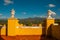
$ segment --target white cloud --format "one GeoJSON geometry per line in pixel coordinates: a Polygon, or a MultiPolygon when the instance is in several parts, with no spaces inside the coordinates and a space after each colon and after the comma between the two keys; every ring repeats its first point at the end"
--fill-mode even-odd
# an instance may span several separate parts
{"type": "Polygon", "coordinates": [[[4,0],[4,5],[13,4],[13,1],[9,0],[4,0]]]}
{"type": "Polygon", "coordinates": [[[57,5],[51,4],[49,4],[49,7],[55,7],[57,5]]]}

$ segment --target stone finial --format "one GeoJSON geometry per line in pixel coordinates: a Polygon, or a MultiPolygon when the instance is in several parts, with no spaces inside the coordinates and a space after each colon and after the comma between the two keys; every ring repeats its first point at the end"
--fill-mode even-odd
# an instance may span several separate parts
{"type": "Polygon", "coordinates": [[[15,10],[13,8],[11,11],[11,18],[14,18],[15,12],[15,10]]]}
{"type": "Polygon", "coordinates": [[[51,17],[52,14],[53,16],[57,14],[56,13],[50,10],[48,10],[48,16],[47,17],[48,19],[52,19],[52,15],[51,17]]]}
{"type": "Polygon", "coordinates": [[[52,13],[51,12],[53,11],[49,10],[48,11],[48,17],[47,18],[51,19],[52,18],[51,15],[52,13]]]}

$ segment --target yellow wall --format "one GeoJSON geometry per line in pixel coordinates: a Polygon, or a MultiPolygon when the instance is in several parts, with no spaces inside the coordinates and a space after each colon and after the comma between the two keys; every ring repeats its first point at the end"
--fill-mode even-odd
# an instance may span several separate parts
{"type": "Polygon", "coordinates": [[[15,18],[9,18],[8,21],[8,35],[11,36],[15,36],[16,34],[15,35],[16,26],[20,25],[18,24],[18,20],[15,18]]]}
{"type": "Polygon", "coordinates": [[[41,35],[42,33],[42,28],[38,27],[40,28],[30,28],[32,27],[28,28],[24,27],[19,25],[18,22],[18,20],[14,18],[10,18],[9,20],[8,18],[8,36],[12,36],[21,35],[41,35]]]}
{"type": "MultiPolygon", "coordinates": [[[[8,21],[8,36],[12,36],[21,35],[42,35],[42,28],[43,27],[39,26],[35,28],[36,27],[30,27],[32,26],[28,27],[25,27],[21,25],[19,25],[18,20],[15,18],[9,18],[8,21]]],[[[1,35],[6,35],[6,26],[2,26],[4,27],[1,29],[1,35]]],[[[40,25],[41,25],[41,24],[40,23],[40,25]]]]}
{"type": "MultiPolygon", "coordinates": [[[[8,21],[8,36],[12,36],[21,35],[42,35],[42,27],[41,23],[38,27],[39,28],[27,27],[29,28],[19,25],[18,20],[15,18],[9,18],[8,21]]],[[[47,31],[50,25],[53,24],[54,24],[54,19],[47,19],[46,22],[46,34],[47,32],[47,31]]],[[[2,35],[5,35],[6,31],[5,28],[2,28],[2,35]]]]}
{"type": "Polygon", "coordinates": [[[3,26],[1,30],[1,35],[6,35],[6,26],[3,26]]]}
{"type": "Polygon", "coordinates": [[[17,34],[15,35],[42,35],[42,28],[38,27],[39,28],[28,27],[29,28],[24,27],[22,28],[17,28],[15,33],[17,34]]]}
{"type": "Polygon", "coordinates": [[[54,24],[54,19],[46,19],[46,35],[47,33],[48,28],[52,25],[50,24],[54,24]]]}

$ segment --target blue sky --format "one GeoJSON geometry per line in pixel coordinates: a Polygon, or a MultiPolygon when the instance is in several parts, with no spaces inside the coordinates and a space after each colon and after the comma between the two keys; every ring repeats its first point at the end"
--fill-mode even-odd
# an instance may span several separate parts
{"type": "Polygon", "coordinates": [[[15,11],[15,17],[18,18],[22,18],[35,17],[45,17],[47,14],[47,12],[49,9],[55,12],[56,13],[56,17],[55,15],[56,19],[58,17],[59,19],[60,15],[60,0],[0,0],[0,15],[3,15],[1,16],[0,17],[7,18],[5,17],[9,18],[11,16],[10,12],[13,8],[15,11]]]}

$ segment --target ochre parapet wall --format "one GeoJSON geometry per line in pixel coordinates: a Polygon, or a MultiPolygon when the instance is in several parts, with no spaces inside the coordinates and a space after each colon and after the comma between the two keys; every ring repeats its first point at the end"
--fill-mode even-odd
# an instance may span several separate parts
{"type": "Polygon", "coordinates": [[[17,28],[15,33],[17,34],[15,35],[42,35],[42,27],[19,27],[21,28],[17,28]]]}
{"type": "Polygon", "coordinates": [[[1,35],[6,35],[6,26],[3,26],[1,30],[1,35]]]}
{"type": "Polygon", "coordinates": [[[47,36],[47,31],[49,27],[55,23],[55,19],[48,19],[47,17],[46,22],[46,27],[45,25],[46,29],[46,34],[47,36]]]}
{"type": "Polygon", "coordinates": [[[16,34],[15,35],[16,27],[19,26],[17,18],[9,18],[8,21],[8,36],[15,36],[16,34]]]}
{"type": "Polygon", "coordinates": [[[9,18],[8,21],[8,36],[12,36],[21,35],[41,35],[42,33],[42,27],[38,26],[39,27],[28,27],[20,26],[17,19],[15,18],[9,18]]]}

